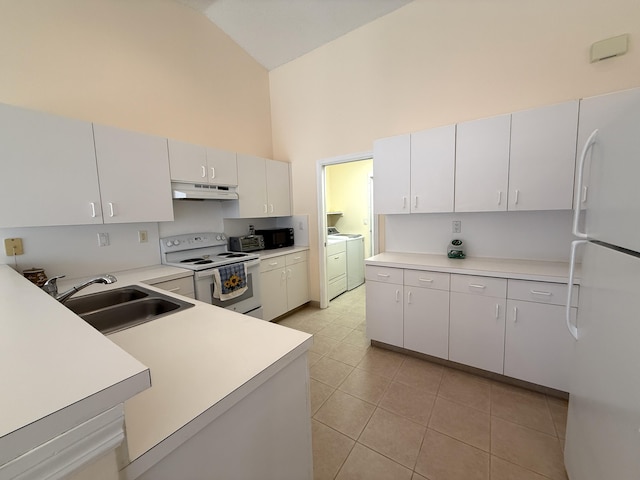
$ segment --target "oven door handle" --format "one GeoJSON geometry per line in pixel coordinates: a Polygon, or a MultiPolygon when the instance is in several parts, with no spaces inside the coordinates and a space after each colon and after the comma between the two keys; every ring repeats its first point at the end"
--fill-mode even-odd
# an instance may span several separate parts
{"type": "MultiPolygon", "coordinates": [[[[196,279],[208,277],[211,277],[213,274],[212,270],[217,267],[213,267],[213,268],[197,271],[194,272],[195,276],[196,279]]],[[[260,265],[260,259],[253,259],[255,260],[250,260],[245,262],[247,267],[247,269],[254,267],[256,267],[260,265]]]]}

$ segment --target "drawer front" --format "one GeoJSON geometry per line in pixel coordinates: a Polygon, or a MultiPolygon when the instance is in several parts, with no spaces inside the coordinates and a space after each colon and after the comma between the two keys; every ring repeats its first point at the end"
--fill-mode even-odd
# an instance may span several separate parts
{"type": "Polygon", "coordinates": [[[450,283],[450,274],[448,273],[404,269],[404,285],[449,291],[450,283]]]}
{"type": "Polygon", "coordinates": [[[286,262],[284,254],[283,256],[272,257],[272,258],[261,260],[260,267],[260,272],[264,272],[269,271],[280,268],[284,268],[286,262]]]}
{"type": "Polygon", "coordinates": [[[384,267],[370,265],[366,265],[365,274],[366,280],[382,282],[386,283],[399,284],[403,284],[403,269],[398,268],[384,267]]]}
{"type": "Polygon", "coordinates": [[[153,286],[166,291],[194,298],[194,281],[193,277],[186,277],[182,278],[153,284],[153,286]]]}
{"type": "Polygon", "coordinates": [[[498,278],[478,276],[451,274],[451,291],[465,293],[469,293],[500,298],[506,298],[507,286],[507,280],[502,278],[498,278]]]}
{"type": "MultiPolygon", "coordinates": [[[[565,305],[567,298],[567,285],[565,284],[542,282],[508,279],[508,298],[512,299],[557,305],[565,305]]],[[[574,284],[573,288],[572,307],[577,307],[578,303],[578,298],[579,286],[574,284]]]]}
{"type": "Polygon", "coordinates": [[[292,265],[306,261],[307,261],[307,251],[300,251],[302,252],[293,253],[286,255],[285,261],[287,266],[292,265]]]}

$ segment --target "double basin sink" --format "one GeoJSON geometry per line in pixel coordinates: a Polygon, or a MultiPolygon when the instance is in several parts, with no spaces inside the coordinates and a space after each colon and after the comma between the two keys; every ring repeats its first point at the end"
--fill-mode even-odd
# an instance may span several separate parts
{"type": "Polygon", "coordinates": [[[175,298],[137,285],[132,285],[119,288],[69,299],[63,304],[95,328],[104,334],[108,334],[144,323],[194,306],[195,305],[175,298]]]}

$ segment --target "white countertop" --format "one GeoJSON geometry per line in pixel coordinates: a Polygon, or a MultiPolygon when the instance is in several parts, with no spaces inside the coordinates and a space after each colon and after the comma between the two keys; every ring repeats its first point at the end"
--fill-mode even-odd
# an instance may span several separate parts
{"type": "MultiPolygon", "coordinates": [[[[412,269],[427,269],[442,272],[505,278],[562,283],[568,283],[569,264],[565,262],[559,262],[513,259],[474,257],[468,257],[464,259],[450,259],[444,255],[394,252],[385,252],[364,260],[366,265],[372,265],[412,269]]],[[[576,265],[575,283],[579,285],[580,266],[576,265]]]]}
{"type": "MultiPolygon", "coordinates": [[[[0,350],[3,391],[12,393],[0,395],[0,464],[68,429],[72,426],[104,410],[105,397],[115,405],[124,401],[128,451],[132,463],[124,469],[125,478],[134,478],[154,464],[307,350],[312,344],[312,335],[176,295],[196,306],[105,337],[47,294],[7,266],[0,266],[0,324],[2,343],[0,350]]],[[[140,283],[153,290],[149,284],[193,275],[189,270],[160,265],[114,273],[119,281],[111,285],[93,285],[80,292],[88,293],[140,283]]],[[[60,282],[61,290],[79,282],[65,279],[60,282]]]]}
{"type": "Polygon", "coordinates": [[[253,253],[258,253],[260,257],[260,261],[278,256],[309,250],[309,246],[294,246],[292,247],[286,247],[274,249],[267,250],[263,250],[253,253]]]}
{"type": "MultiPolygon", "coordinates": [[[[125,469],[125,478],[135,478],[176,448],[309,348],[312,342],[311,335],[158,289],[163,294],[177,297],[196,306],[125,330],[110,334],[107,338],[150,368],[152,387],[125,402],[125,418],[129,459],[133,462],[125,469]]],[[[164,265],[158,265],[113,273],[119,281],[110,285],[98,284],[85,288],[77,296],[139,283],[152,290],[157,289],[150,284],[193,275],[193,271],[164,265]]],[[[60,281],[60,291],[84,280],[80,279],[71,280],[60,281]]],[[[304,250],[292,247],[267,252],[282,254],[304,250]]]]}
{"type": "Polygon", "coordinates": [[[80,423],[120,403],[150,386],[148,368],[87,324],[73,313],[7,265],[0,265],[0,383],[2,387],[0,398],[0,465],[41,444],[80,423]]]}

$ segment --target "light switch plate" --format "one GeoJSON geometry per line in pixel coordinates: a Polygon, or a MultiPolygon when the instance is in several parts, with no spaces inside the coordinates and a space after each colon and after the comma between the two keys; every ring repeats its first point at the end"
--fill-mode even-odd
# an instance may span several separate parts
{"type": "Polygon", "coordinates": [[[109,234],[107,233],[98,233],[98,246],[102,247],[110,245],[109,234]]]}
{"type": "Polygon", "coordinates": [[[21,255],[25,252],[23,250],[22,238],[8,238],[4,240],[5,247],[5,251],[7,256],[21,255]]]}
{"type": "Polygon", "coordinates": [[[145,230],[139,230],[138,233],[138,239],[139,243],[147,243],[148,241],[148,232],[145,230]]]}

